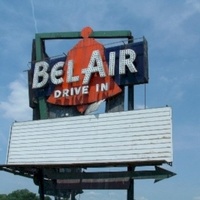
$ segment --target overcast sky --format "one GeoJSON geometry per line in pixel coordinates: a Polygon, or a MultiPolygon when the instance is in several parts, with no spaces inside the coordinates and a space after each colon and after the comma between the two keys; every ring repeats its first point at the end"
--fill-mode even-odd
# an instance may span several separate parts
{"type": "MultiPolygon", "coordinates": [[[[148,42],[149,48],[149,74],[150,78],[149,83],[146,87],[147,91],[146,99],[148,108],[156,107],[171,106],[173,110],[173,136],[174,158],[173,167],[162,166],[178,174],[177,176],[154,184],[152,180],[135,181],[135,200],[175,200],[179,199],[184,200],[200,200],[200,109],[199,105],[200,99],[200,25],[199,21],[200,17],[200,0],[176,0],[172,1],[162,0],[61,0],[0,0],[0,62],[1,60],[0,74],[0,164],[5,163],[10,128],[13,121],[31,120],[31,110],[28,104],[27,76],[26,71],[29,67],[29,62],[31,59],[31,50],[32,40],[35,36],[35,33],[50,32],[58,32],[79,31],[86,26],[91,26],[94,31],[109,30],[130,30],[136,39],[145,35],[148,42]]],[[[2,172],[0,172],[0,193],[8,193],[15,189],[27,188],[32,191],[36,192],[37,190],[32,181],[2,172]]],[[[120,200],[125,198],[125,192],[108,191],[104,192],[98,191],[88,191],[79,198],[88,200],[97,199],[111,199],[120,200]]],[[[144,86],[136,86],[135,102],[136,108],[140,108],[144,106],[144,86]]],[[[50,43],[51,52],[59,52],[56,45],[50,43]]],[[[66,50],[70,47],[66,46],[66,50]]]]}

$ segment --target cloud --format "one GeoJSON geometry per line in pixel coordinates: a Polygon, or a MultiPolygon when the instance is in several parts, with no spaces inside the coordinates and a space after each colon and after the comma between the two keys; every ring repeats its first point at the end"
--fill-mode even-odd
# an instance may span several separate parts
{"type": "Polygon", "coordinates": [[[14,81],[9,84],[9,90],[10,92],[6,100],[7,101],[1,101],[0,104],[0,109],[3,113],[3,115],[6,119],[7,118],[15,120],[26,120],[31,118],[31,109],[29,108],[28,101],[28,90],[25,84],[24,78],[21,74],[20,77],[20,78],[14,81]]]}
{"type": "Polygon", "coordinates": [[[200,4],[199,0],[186,0],[186,3],[190,6],[192,7],[194,13],[195,12],[199,12],[200,14],[200,4]]]}
{"type": "Polygon", "coordinates": [[[195,46],[199,39],[199,33],[194,31],[190,27],[193,23],[193,28],[199,26],[193,20],[198,19],[197,15],[194,19],[194,16],[199,14],[200,8],[200,4],[198,0],[195,1],[191,0],[182,1],[181,3],[175,2],[163,1],[159,1],[153,0],[148,2],[144,1],[141,1],[137,3],[134,3],[134,9],[128,4],[126,4],[126,12],[124,15],[130,18],[136,18],[141,23],[136,26],[142,28],[146,33],[147,39],[149,38],[154,41],[154,47],[160,48],[162,49],[171,47],[172,52],[174,47],[182,46],[180,48],[176,48],[176,55],[179,51],[181,53],[185,50],[191,49],[195,46]],[[148,27],[148,31],[144,30],[148,27]],[[140,12],[136,12],[137,9],[140,12]],[[128,12],[129,16],[126,14],[128,12]],[[187,43],[187,45],[182,45],[187,43]]]}

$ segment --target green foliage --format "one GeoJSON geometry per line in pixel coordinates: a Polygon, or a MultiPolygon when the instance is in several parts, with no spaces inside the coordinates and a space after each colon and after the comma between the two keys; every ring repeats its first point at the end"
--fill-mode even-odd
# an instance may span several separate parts
{"type": "MultiPolygon", "coordinates": [[[[3,194],[0,194],[0,200],[39,200],[40,198],[35,194],[26,189],[22,189],[24,190],[17,190],[7,195],[3,194]]],[[[51,198],[49,197],[45,197],[45,200],[51,200],[51,198]]]]}
{"type": "Polygon", "coordinates": [[[7,195],[3,194],[1,195],[0,193],[0,200],[7,200],[7,195]]]}
{"type": "Polygon", "coordinates": [[[23,190],[19,190],[15,191],[8,195],[8,199],[11,200],[26,200],[24,199],[29,200],[38,200],[38,197],[37,199],[36,194],[32,193],[25,189],[23,190]]]}

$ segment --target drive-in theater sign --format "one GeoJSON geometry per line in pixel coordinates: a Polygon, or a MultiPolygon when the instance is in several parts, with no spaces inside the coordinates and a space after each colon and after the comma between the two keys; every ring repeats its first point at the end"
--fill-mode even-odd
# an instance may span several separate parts
{"type": "Polygon", "coordinates": [[[133,85],[148,83],[148,65],[147,42],[144,38],[140,41],[134,42],[130,31],[111,31],[95,32],[90,27],[86,27],[81,32],[63,33],[37,34],[33,43],[31,68],[29,72],[29,89],[30,105],[33,110],[33,121],[15,122],[12,126],[8,150],[7,163],[1,169],[17,174],[33,178],[35,183],[40,186],[40,198],[44,199],[44,194],[51,194],[57,197],[66,197],[70,194],[72,199],[84,189],[128,189],[128,200],[133,200],[133,179],[147,179],[151,178],[157,181],[174,175],[174,173],[156,166],[167,163],[171,165],[173,161],[172,140],[172,113],[169,107],[134,110],[133,85]],[[79,39],[75,46],[61,56],[50,58],[45,48],[45,41],[51,39],[79,39]],[[128,167],[128,171],[100,172],[87,172],[87,167],[114,167],[120,166],[128,167]],[[99,42],[99,39],[127,38],[128,41],[109,47],[99,42]],[[155,166],[155,171],[135,171],[135,166],[155,166]],[[103,100],[105,103],[105,112],[93,114],[93,112],[103,100]]]}
{"type": "Polygon", "coordinates": [[[114,96],[122,92],[120,86],[148,83],[147,46],[145,41],[135,44],[134,43],[112,47],[107,49],[100,43],[93,38],[88,37],[92,34],[92,29],[88,27],[82,30],[81,35],[84,38],[78,42],[67,54],[68,55],[55,59],[47,59],[47,60],[34,63],[33,70],[33,74],[32,89],[35,89],[35,95],[37,99],[41,95],[47,96],[47,103],[64,106],[77,106],[77,109],[82,113],[84,112],[89,104],[114,96]]]}

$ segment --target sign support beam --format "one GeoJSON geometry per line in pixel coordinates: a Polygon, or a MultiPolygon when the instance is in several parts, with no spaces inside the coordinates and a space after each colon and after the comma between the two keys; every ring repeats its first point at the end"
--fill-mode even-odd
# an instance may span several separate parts
{"type": "MultiPolygon", "coordinates": [[[[127,200],[134,200],[134,179],[130,179],[130,183],[129,187],[127,191],[127,200]]],[[[134,171],[135,167],[129,166],[128,168],[128,172],[130,172],[134,171]]]]}
{"type": "Polygon", "coordinates": [[[44,195],[45,194],[44,187],[44,180],[43,169],[40,169],[39,172],[39,188],[40,200],[45,200],[44,195]]]}
{"type": "MultiPolygon", "coordinates": [[[[133,85],[129,85],[128,88],[128,110],[134,110],[134,87],[133,85]]],[[[128,190],[127,191],[127,200],[134,200],[134,179],[131,179],[130,181],[130,185],[128,190]]],[[[136,170],[135,169],[135,167],[129,166],[128,168],[128,172],[136,170]]],[[[134,42],[133,41],[133,36],[130,41],[129,39],[129,42],[128,43],[134,42]]]]}

